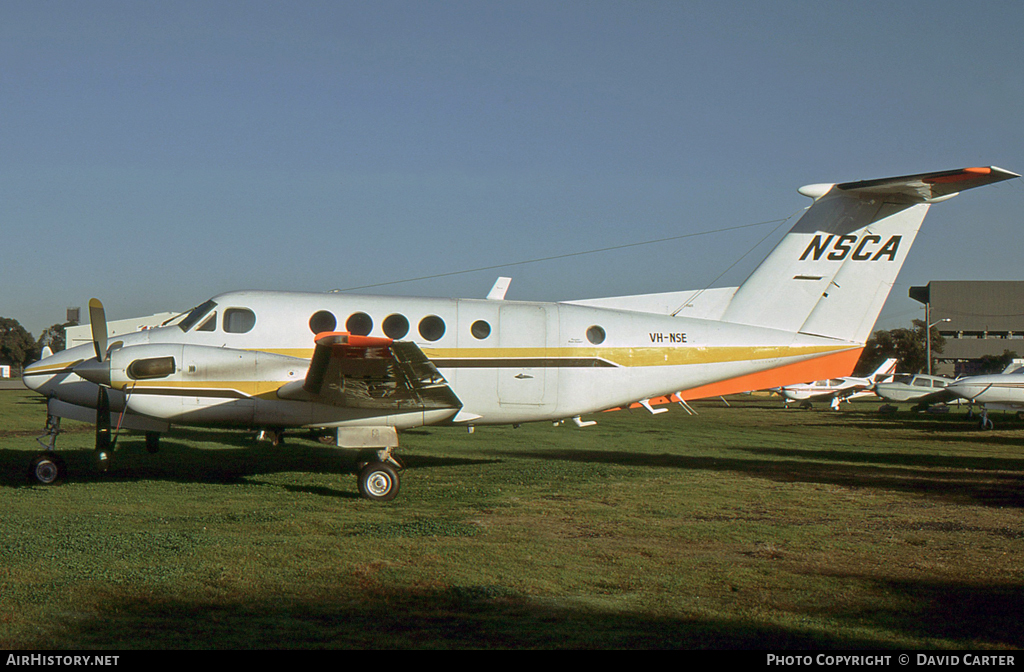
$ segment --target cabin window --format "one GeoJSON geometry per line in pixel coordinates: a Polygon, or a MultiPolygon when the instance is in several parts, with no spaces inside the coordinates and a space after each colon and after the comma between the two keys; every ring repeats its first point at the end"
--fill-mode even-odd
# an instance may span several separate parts
{"type": "Polygon", "coordinates": [[[197,332],[211,332],[215,331],[217,318],[216,312],[215,312],[210,316],[198,327],[196,329],[197,332]]]}
{"type": "Polygon", "coordinates": [[[225,332],[230,333],[247,333],[255,326],[256,317],[252,310],[242,308],[229,308],[224,311],[223,326],[225,332]]]}
{"type": "Polygon", "coordinates": [[[422,337],[429,341],[437,341],[444,335],[446,328],[444,321],[439,317],[435,315],[429,315],[421,320],[419,324],[419,332],[422,337]]]}
{"type": "Polygon", "coordinates": [[[309,328],[314,334],[318,334],[328,332],[332,332],[336,329],[337,323],[336,317],[330,312],[325,310],[321,310],[313,314],[309,321],[309,328]]]}
{"type": "Polygon", "coordinates": [[[368,314],[361,312],[351,314],[346,322],[346,331],[351,334],[364,336],[369,334],[372,330],[373,326],[373,320],[368,314]]]}
{"type": "Polygon", "coordinates": [[[385,334],[389,338],[397,340],[406,336],[409,330],[409,323],[407,318],[400,314],[390,314],[383,322],[382,327],[385,334]]]}
{"type": "Polygon", "coordinates": [[[913,381],[912,385],[918,387],[931,387],[931,382],[927,379],[922,379],[920,378],[913,381]]]}
{"type": "Polygon", "coordinates": [[[471,333],[476,339],[481,340],[485,339],[491,334],[491,327],[489,323],[483,320],[477,320],[471,324],[471,333]]]}
{"type": "Polygon", "coordinates": [[[606,337],[606,332],[601,326],[593,325],[587,329],[586,335],[589,342],[595,345],[603,343],[606,337]]]}

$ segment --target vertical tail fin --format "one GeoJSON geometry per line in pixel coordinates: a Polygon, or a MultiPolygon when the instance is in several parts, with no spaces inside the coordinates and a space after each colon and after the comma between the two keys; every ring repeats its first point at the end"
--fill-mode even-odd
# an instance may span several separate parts
{"type": "Polygon", "coordinates": [[[817,335],[864,344],[872,329],[931,204],[949,199],[961,191],[1020,176],[998,168],[982,167],[840,184],[811,185],[800,189],[800,193],[815,198],[814,203],[765,260],[738,289],[724,313],[722,320],[817,335]]]}
{"type": "Polygon", "coordinates": [[[869,374],[868,379],[875,383],[879,382],[883,379],[894,374],[898,363],[897,358],[889,358],[884,361],[873,373],[869,374]]]}

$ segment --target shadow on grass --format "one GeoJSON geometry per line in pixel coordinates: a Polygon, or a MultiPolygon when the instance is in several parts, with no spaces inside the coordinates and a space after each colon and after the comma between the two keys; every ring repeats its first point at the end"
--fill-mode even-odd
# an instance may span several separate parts
{"type": "MultiPolygon", "coordinates": [[[[176,437],[173,433],[165,435],[156,454],[147,453],[143,436],[125,435],[120,438],[109,468],[105,473],[97,469],[95,455],[92,450],[59,450],[58,454],[66,463],[68,480],[81,483],[142,480],[161,480],[188,483],[240,484],[250,477],[285,472],[304,472],[324,474],[354,475],[358,469],[358,451],[322,445],[314,441],[290,438],[281,447],[255,441],[244,433],[189,430],[176,437]],[[192,442],[214,442],[218,447],[197,449],[192,442]]],[[[33,485],[28,476],[29,459],[35,454],[22,450],[0,450],[0,487],[16,487],[33,485]]],[[[410,469],[425,469],[450,466],[493,463],[499,460],[424,456],[403,454],[402,459],[410,469]]],[[[314,490],[309,493],[338,496],[337,492],[318,492],[314,490]]]]}
{"type": "MultiPolygon", "coordinates": [[[[870,465],[850,464],[846,452],[820,452],[810,461],[804,451],[792,451],[794,460],[699,457],[665,453],[661,454],[579,450],[551,450],[507,453],[510,457],[630,466],[730,472],[782,482],[800,482],[883,489],[917,493],[961,503],[965,502],[987,506],[1024,508],[1024,473],[983,471],[971,465],[977,458],[968,459],[966,465],[958,458],[945,458],[949,462],[934,469],[877,465],[886,460],[886,455],[874,455],[870,465]]],[[[897,465],[903,465],[907,456],[887,456],[897,465]]],[[[758,452],[748,447],[736,447],[738,451],[758,452]]],[[[992,460],[998,464],[1018,462],[1014,460],[992,460]]],[[[1016,464],[1015,469],[1023,469],[1024,465],[1016,464]]]]}
{"type": "Polygon", "coordinates": [[[0,643],[10,647],[60,649],[80,648],[143,649],[432,648],[669,649],[865,649],[906,648],[908,640],[924,647],[957,645],[972,648],[1018,648],[1024,641],[1020,627],[1024,590],[1020,585],[976,586],[963,583],[896,581],[857,576],[841,578],[873,583],[875,591],[862,605],[824,606],[793,614],[808,625],[792,628],[747,619],[715,620],[601,608],[599,600],[528,598],[498,586],[455,586],[444,589],[354,588],[336,596],[185,600],[155,597],[106,597],[88,614],[64,615],[48,622],[37,641],[0,643]],[[822,626],[840,621],[862,633],[869,630],[879,634],[848,637],[835,634],[834,625],[822,626]]]}
{"type": "Polygon", "coordinates": [[[732,448],[744,452],[805,460],[815,460],[827,462],[837,462],[913,466],[943,469],[966,469],[992,471],[1018,471],[1020,477],[1024,477],[1024,459],[998,458],[912,453],[857,452],[851,451],[790,449],[782,448],[747,448],[732,448]]]}
{"type": "Polygon", "coordinates": [[[108,599],[90,616],[52,620],[36,642],[0,642],[8,647],[59,649],[85,648],[116,649],[233,649],[344,648],[377,649],[511,648],[724,649],[884,648],[887,643],[868,639],[852,639],[755,623],[661,617],[641,613],[610,611],[572,604],[570,600],[536,600],[513,595],[496,586],[473,586],[434,590],[400,590],[357,592],[330,599],[296,599],[282,598],[194,601],[167,599],[108,599]]]}
{"type": "Polygon", "coordinates": [[[896,609],[881,609],[869,605],[841,610],[824,606],[817,615],[841,619],[855,625],[861,623],[901,633],[909,637],[960,642],[969,645],[978,644],[1019,649],[1024,643],[1024,630],[1020,627],[1024,619],[1024,585],[1016,584],[981,585],[926,580],[918,581],[861,576],[834,575],[840,578],[868,582],[875,585],[875,590],[892,598],[898,598],[904,607],[896,609]]]}

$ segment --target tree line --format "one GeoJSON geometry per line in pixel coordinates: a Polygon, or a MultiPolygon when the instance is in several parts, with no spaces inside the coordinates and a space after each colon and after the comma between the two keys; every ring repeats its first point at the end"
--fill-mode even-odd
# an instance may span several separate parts
{"type": "MultiPolygon", "coordinates": [[[[898,359],[897,371],[901,373],[920,373],[928,371],[927,349],[924,337],[925,321],[915,318],[912,328],[901,328],[875,331],[869,339],[856,368],[855,375],[862,376],[868,375],[889,357],[898,359]]],[[[1018,355],[1015,351],[1005,350],[1002,355],[987,355],[979,358],[979,367],[974,375],[983,375],[989,373],[1001,373],[1018,355]]],[[[934,324],[928,332],[931,340],[932,370],[934,372],[936,355],[942,354],[946,342],[934,324]]]]}
{"type": "Polygon", "coordinates": [[[66,345],[65,327],[76,326],[77,322],[69,322],[61,324],[55,324],[45,329],[37,339],[16,320],[12,318],[0,317],[0,364],[11,365],[13,377],[20,376],[24,367],[39,359],[43,348],[48,346],[53,353],[65,349],[66,345]]]}

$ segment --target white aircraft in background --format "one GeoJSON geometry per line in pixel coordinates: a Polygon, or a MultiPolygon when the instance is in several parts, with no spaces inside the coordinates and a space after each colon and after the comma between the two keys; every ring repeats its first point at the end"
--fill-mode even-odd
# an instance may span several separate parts
{"type": "Polygon", "coordinates": [[[988,410],[1003,410],[1024,411],[1024,368],[1019,363],[1010,366],[1003,373],[960,378],[952,382],[945,388],[945,392],[970,403],[981,403],[983,408],[979,428],[985,430],[993,429],[994,424],[988,417],[988,410]]]}
{"type": "Polygon", "coordinates": [[[482,300],[249,291],[221,294],[199,305],[177,324],[121,336],[108,344],[102,303],[89,301],[93,343],[61,351],[25,369],[25,385],[48,398],[48,449],[33,460],[30,473],[40,483],[57,482],[66,468],[54,450],[61,417],[95,422],[98,463],[105,467],[112,453],[110,426],[147,432],[147,445],[155,450],[160,433],[175,425],[230,427],[279,435],[290,428],[334,429],[338,447],[361,449],[360,494],[373,500],[391,500],[399,489],[398,430],[433,424],[470,426],[573,419],[583,427],[582,415],[667,395],[695,399],[850,374],[931,204],[964,190],[1020,176],[991,166],[866,181],[805,186],[798,191],[815,201],[749,278],[740,287],[552,303],[504,300],[502,287],[482,300]]]}
{"type": "Polygon", "coordinates": [[[875,384],[891,378],[899,360],[892,358],[884,361],[873,373],[866,377],[855,377],[849,376],[775,388],[784,399],[787,407],[791,401],[800,401],[802,407],[810,407],[813,401],[829,401],[832,409],[838,411],[841,401],[850,401],[854,398],[873,395],[875,384]]]}
{"type": "Polygon", "coordinates": [[[897,374],[890,380],[878,383],[874,389],[875,394],[887,401],[894,402],[903,402],[920,400],[946,388],[954,380],[946,377],[923,374],[897,374]]]}

